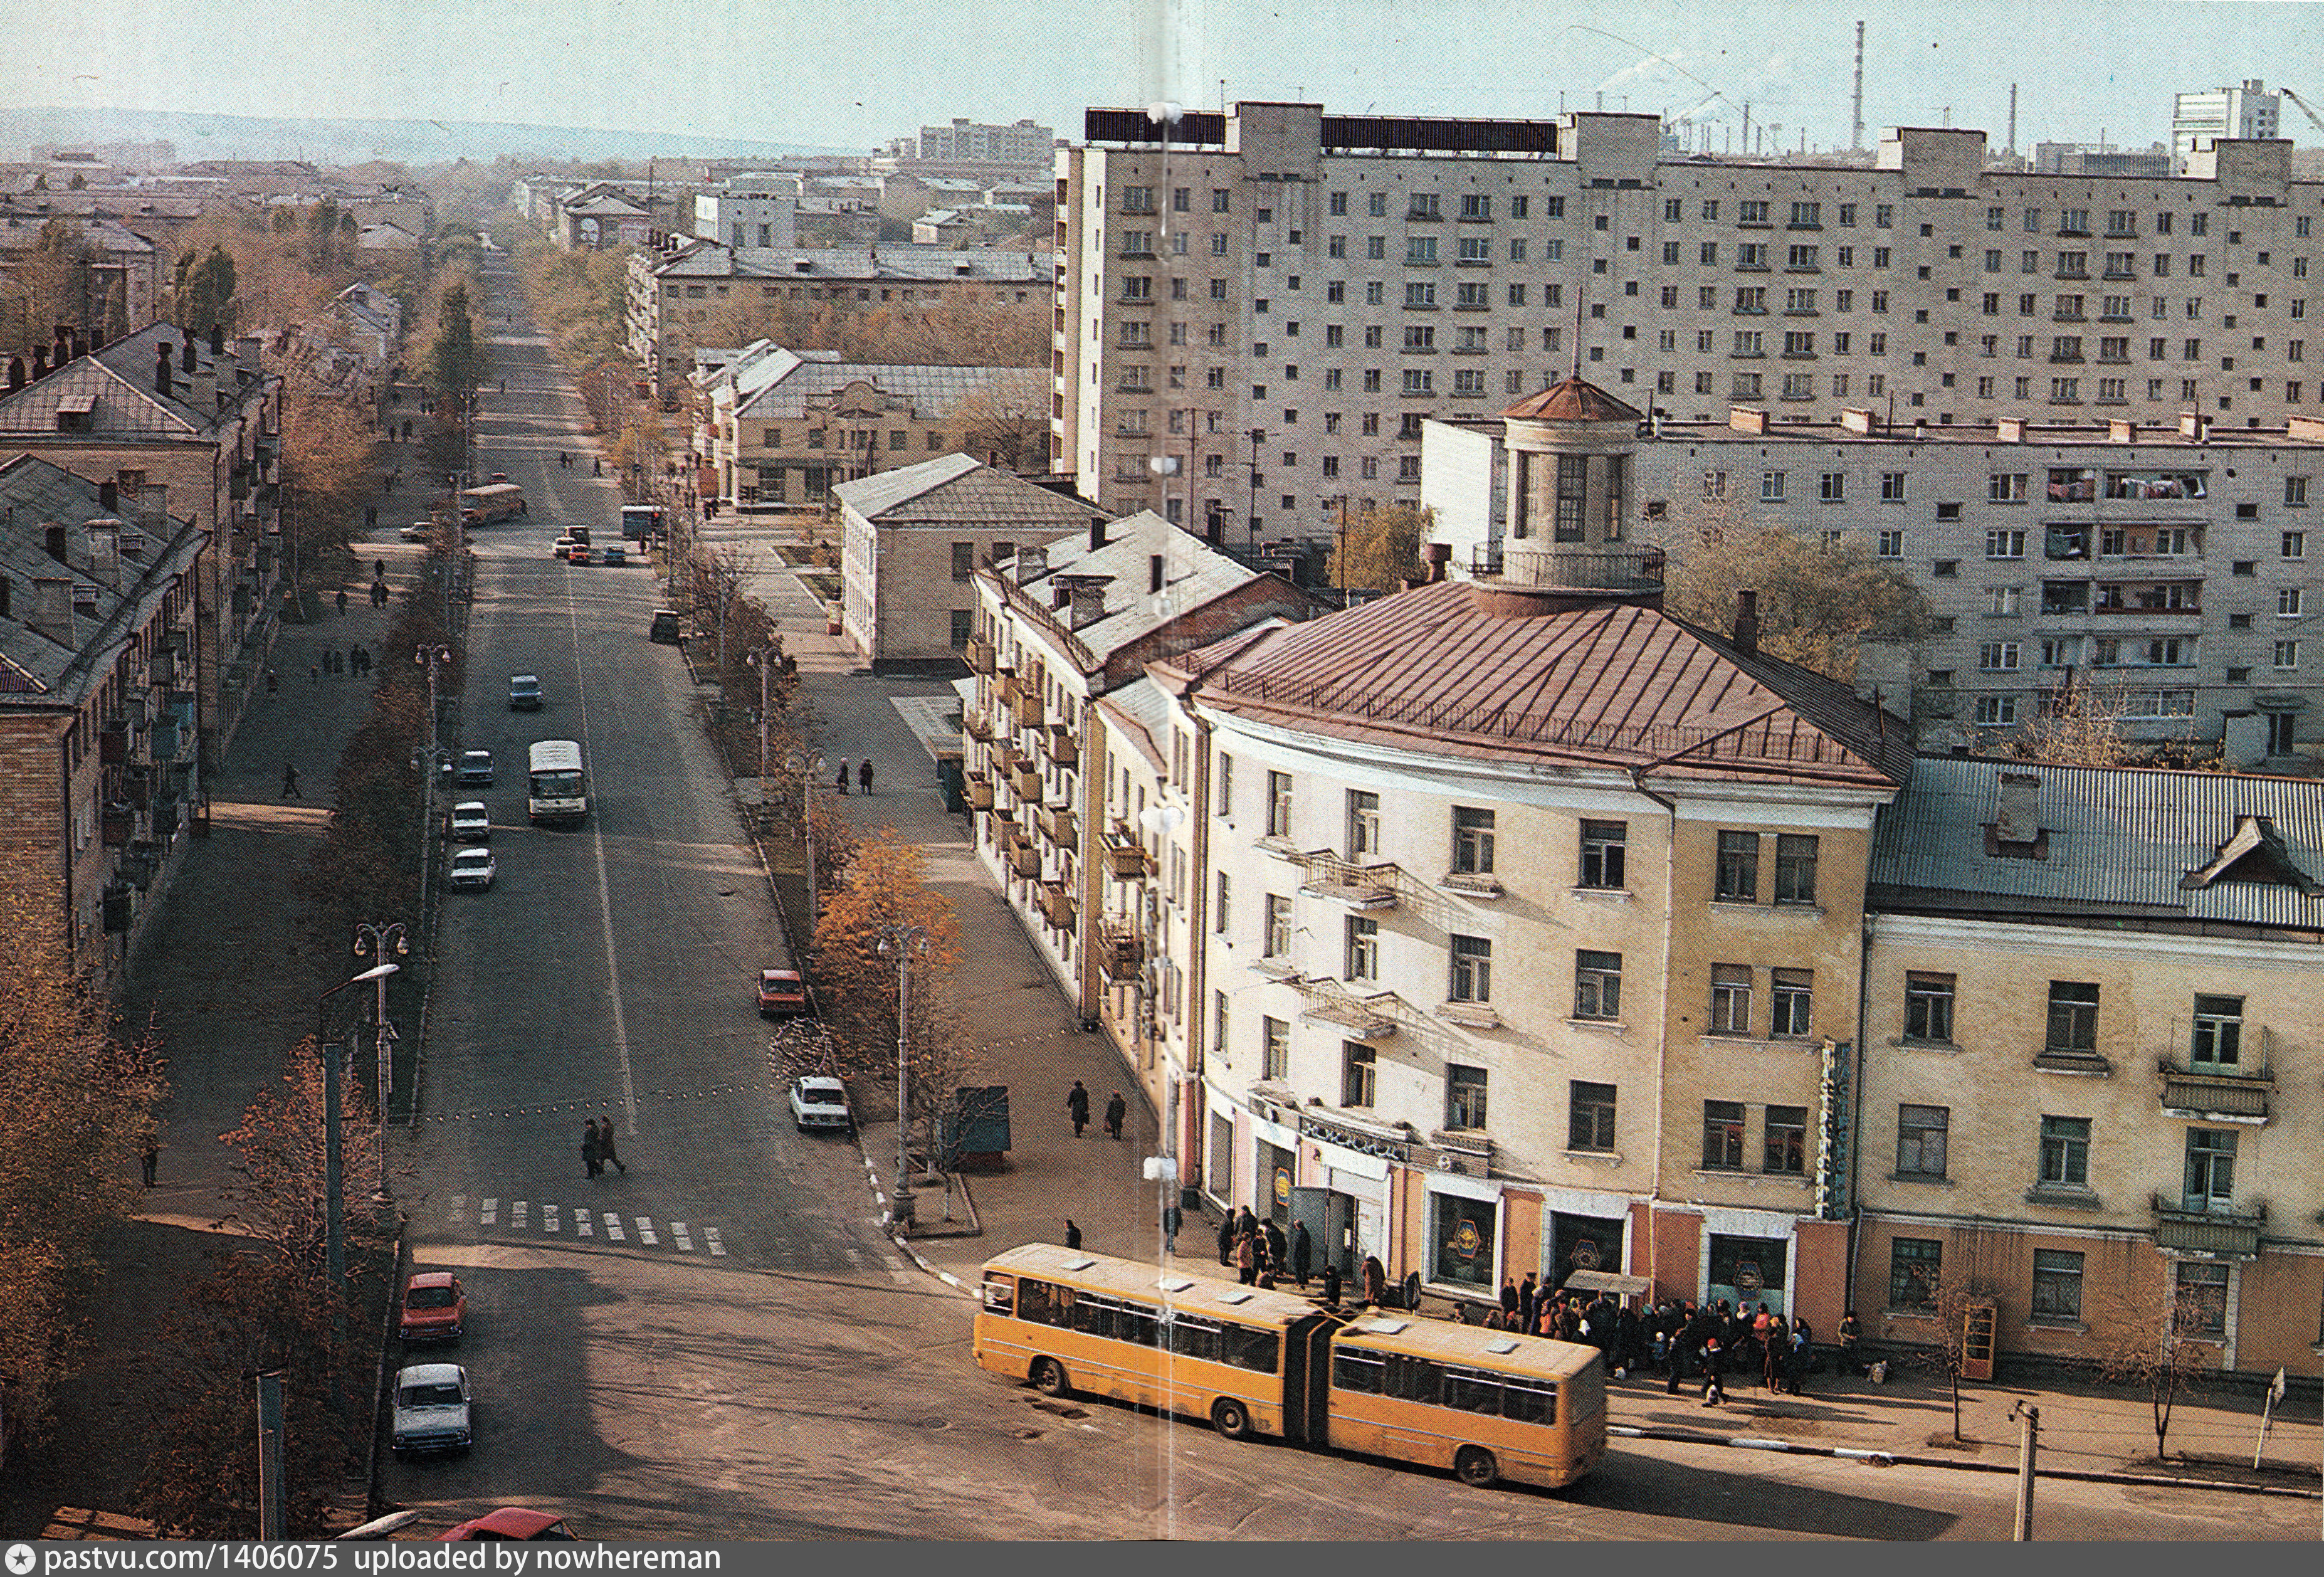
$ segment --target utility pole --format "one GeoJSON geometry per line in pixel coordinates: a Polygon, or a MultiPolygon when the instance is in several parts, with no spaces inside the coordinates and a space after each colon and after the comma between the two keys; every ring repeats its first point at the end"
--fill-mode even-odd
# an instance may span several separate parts
{"type": "Polygon", "coordinates": [[[260,1540],[281,1541],[285,1537],[285,1489],[283,1412],[281,1370],[270,1370],[255,1375],[260,1540]]]}
{"type": "Polygon", "coordinates": [[[898,1075],[899,1107],[898,1173],[892,1198],[893,1218],[899,1229],[908,1231],[914,1220],[914,1204],[910,1181],[908,1150],[909,1117],[908,966],[911,954],[916,950],[925,956],[929,948],[929,935],[925,927],[890,923],[879,927],[878,951],[884,956],[893,951],[899,972],[898,1075]]]}
{"type": "Polygon", "coordinates": [[[408,955],[404,923],[379,924],[357,922],[353,950],[356,957],[371,956],[388,968],[375,973],[375,1096],[380,1123],[378,1181],[373,1200],[383,1206],[390,1199],[386,1139],[390,1094],[392,1089],[392,1047],[397,1038],[386,1012],[387,976],[400,967],[389,963],[389,954],[408,955]]]}
{"type": "Polygon", "coordinates": [[[2038,1438],[2039,1407],[2020,1400],[2013,1406],[2011,1416],[2021,1423],[2020,1458],[2012,1542],[2029,1542],[2033,1540],[2034,1496],[2038,1438]]]}

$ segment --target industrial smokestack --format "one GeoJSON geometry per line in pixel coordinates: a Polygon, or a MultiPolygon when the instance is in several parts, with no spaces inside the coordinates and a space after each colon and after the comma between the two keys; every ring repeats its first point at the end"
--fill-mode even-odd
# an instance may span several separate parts
{"type": "Polygon", "coordinates": [[[1759,631],[1759,622],[1757,610],[1757,594],[1754,589],[1742,589],[1738,593],[1738,611],[1732,636],[1734,646],[1746,653],[1757,653],[1759,631]]]}
{"type": "Polygon", "coordinates": [[[1855,49],[1852,131],[1850,151],[1861,151],[1864,144],[1863,88],[1864,74],[1864,43],[1865,23],[1859,19],[1855,25],[1855,49]]]}

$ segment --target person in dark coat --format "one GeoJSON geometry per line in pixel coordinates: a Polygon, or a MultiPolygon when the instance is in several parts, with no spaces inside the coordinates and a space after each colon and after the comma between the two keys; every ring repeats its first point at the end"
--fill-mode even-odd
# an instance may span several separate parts
{"type": "Polygon", "coordinates": [[[1112,1093],[1104,1110],[1104,1121],[1109,1137],[1117,1141],[1122,1140],[1128,1104],[1120,1092],[1117,1091],[1112,1093]]]}
{"type": "Polygon", "coordinates": [[[300,787],[299,773],[294,764],[286,763],[284,767],[281,797],[284,798],[303,798],[300,787]]]}
{"type": "Polygon", "coordinates": [[[1515,1278],[1506,1278],[1499,1296],[1500,1309],[1506,1319],[1519,1314],[1520,1307],[1515,1278]]]}
{"type": "Polygon", "coordinates": [[[610,1164],[618,1168],[622,1175],[626,1176],[626,1166],[618,1157],[613,1126],[609,1117],[601,1120],[599,1127],[599,1149],[601,1172],[604,1164],[610,1164]]]}
{"type": "Polygon", "coordinates": [[[1322,1274],[1323,1301],[1327,1306],[1336,1308],[1341,1302],[1342,1289],[1342,1277],[1336,1262],[1326,1262],[1322,1274]]]}
{"type": "Polygon", "coordinates": [[[857,780],[862,794],[868,797],[872,794],[874,777],[874,769],[870,760],[867,758],[860,762],[857,770],[857,780]]]}
{"type": "Polygon", "coordinates": [[[1702,1387],[1702,1406],[1710,1407],[1728,1400],[1723,1384],[1725,1356],[1720,1337],[1714,1334],[1707,1339],[1702,1356],[1704,1374],[1702,1387]]]}
{"type": "Polygon", "coordinates": [[[1645,1323],[1637,1310],[1626,1303],[1615,1315],[1614,1363],[1616,1377],[1622,1378],[1645,1368],[1646,1360],[1646,1332],[1645,1323]]]}
{"type": "Polygon", "coordinates": [[[1065,1219],[1065,1246],[1070,1250],[1077,1250],[1082,1248],[1083,1237],[1082,1230],[1069,1218],[1065,1219]]]}
{"type": "Polygon", "coordinates": [[[1090,1098],[1083,1082],[1076,1079],[1065,1102],[1074,1128],[1075,1139],[1081,1138],[1089,1120],[1090,1098]]]}
{"type": "Polygon", "coordinates": [[[1387,1295],[1387,1279],[1384,1267],[1377,1256],[1366,1256],[1362,1265],[1365,1304],[1376,1307],[1384,1305],[1387,1295]]]}
{"type": "Polygon", "coordinates": [[[1790,1395],[1803,1396],[1804,1380],[1810,1371],[1813,1356],[1813,1332],[1805,1320],[1795,1316],[1792,1323],[1790,1347],[1786,1356],[1784,1377],[1790,1395]]]}
{"type": "Polygon", "coordinates": [[[347,613],[349,605],[349,599],[346,590],[342,587],[337,594],[337,605],[338,613],[344,617],[347,613]]]}
{"type": "Polygon", "coordinates": [[[581,1148],[581,1152],[585,1166],[585,1176],[591,1178],[598,1176],[603,1169],[600,1147],[600,1139],[596,1120],[593,1118],[586,1121],[581,1148]]]}
{"type": "Polygon", "coordinates": [[[1309,1281],[1312,1261],[1312,1241],[1304,1222],[1295,1222],[1290,1240],[1290,1270],[1298,1284],[1303,1289],[1309,1281]]]}
{"type": "Polygon", "coordinates": [[[1175,1254],[1176,1240],[1183,1226],[1183,1210],[1176,1202],[1167,1204],[1162,1213],[1161,1226],[1164,1233],[1166,1253],[1175,1254]]]}
{"type": "Polygon", "coordinates": [[[1537,1328],[1539,1292],[1535,1273],[1527,1272],[1518,1292],[1520,1329],[1529,1334],[1537,1328]]]}
{"type": "Polygon", "coordinates": [[[1840,1366],[1843,1372],[1852,1376],[1862,1376],[1865,1368],[1861,1353],[1861,1330],[1857,1313],[1851,1308],[1845,1311],[1837,1331],[1840,1366]]]}
{"type": "Polygon", "coordinates": [[[1222,1267],[1231,1265],[1235,1238],[1234,1217],[1231,1214],[1222,1220],[1217,1235],[1217,1244],[1219,1262],[1222,1267]]]}
{"type": "Polygon", "coordinates": [[[839,795],[844,796],[847,795],[850,778],[849,763],[845,758],[842,758],[837,768],[836,781],[836,789],[839,795]]]}
{"type": "Polygon", "coordinates": [[[1274,1221],[1270,1220],[1261,1224],[1271,1266],[1280,1270],[1288,1269],[1290,1263],[1288,1240],[1281,1227],[1274,1221]]]}

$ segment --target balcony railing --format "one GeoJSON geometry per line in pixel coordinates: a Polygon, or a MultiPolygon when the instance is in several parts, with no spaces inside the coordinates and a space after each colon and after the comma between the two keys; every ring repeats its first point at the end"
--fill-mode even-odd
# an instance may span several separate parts
{"type": "Polygon", "coordinates": [[[1058,766],[1076,767],[1080,760],[1080,741],[1071,730],[1061,724],[1050,724],[1045,732],[1043,745],[1048,760],[1058,766]]]}
{"type": "Polygon", "coordinates": [[[1145,847],[1124,825],[1118,823],[1106,833],[1103,852],[1110,874],[1119,880],[1130,881],[1141,879],[1151,873],[1152,862],[1145,847]]]}
{"type": "Polygon", "coordinates": [[[2271,1070],[2264,1067],[2244,1070],[2209,1066],[2199,1069],[2177,1065],[2165,1058],[2159,1065],[2160,1104],[2165,1115],[2192,1120],[2218,1119],[2267,1121],[2276,1083],[2271,1070]]]}
{"type": "Polygon", "coordinates": [[[965,650],[965,659],[972,671],[979,675],[989,676],[993,672],[995,664],[995,649],[992,642],[973,640],[968,642],[965,650]]]}
{"type": "Polygon", "coordinates": [[[965,800],[973,810],[990,811],[995,803],[994,785],[989,777],[980,772],[970,772],[964,776],[964,788],[965,800]]]}
{"type": "Polygon", "coordinates": [[[1299,857],[1307,875],[1299,890],[1304,894],[1331,899],[1360,910],[1394,908],[1397,902],[1397,883],[1402,872],[1393,862],[1361,865],[1327,851],[1318,851],[1299,857]]]}
{"type": "Polygon", "coordinates": [[[1010,776],[1009,785],[1011,791],[1021,800],[1037,803],[1042,798],[1043,783],[1040,772],[1031,766],[1023,766],[1016,770],[1010,776]]]}
{"type": "Polygon", "coordinates": [[[989,744],[995,737],[994,724],[989,715],[980,709],[969,708],[963,712],[963,730],[972,738],[989,744]]]}
{"type": "Polygon", "coordinates": [[[2255,1203],[2246,1210],[2189,1209],[2183,1200],[2174,1200],[2158,1194],[2152,1196],[2151,1208],[2154,1221],[2156,1247],[2167,1250],[2246,1259],[2256,1259],[2268,1214],[2264,1203],[2255,1203]]]}
{"type": "Polygon", "coordinates": [[[1302,1017],[1308,1021],[1331,1026],[1360,1041],[1388,1038],[1396,1033],[1397,1023],[1384,1011],[1385,1007],[1398,1001],[1393,992],[1383,992],[1369,997],[1359,997],[1336,980],[1302,981],[1295,982],[1303,998],[1302,1017]]]}
{"type": "Polygon", "coordinates": [[[1008,861],[1009,867],[1015,876],[1030,879],[1039,877],[1042,866],[1042,857],[1038,850],[1027,844],[1018,844],[1011,847],[1008,861]]]}
{"type": "Polygon", "coordinates": [[[1120,921],[1108,921],[1101,927],[1100,964],[1104,973],[1117,980],[1135,978],[1142,967],[1145,955],[1143,938],[1133,927],[1120,921]]]}
{"type": "Polygon", "coordinates": [[[1037,815],[1037,823],[1044,835],[1051,842],[1062,847],[1072,848],[1078,845],[1077,816],[1069,806],[1059,805],[1041,808],[1037,815]]]}
{"type": "Polygon", "coordinates": [[[1074,903],[1069,889],[1064,881],[1045,881],[1040,884],[1036,894],[1036,907],[1048,923],[1061,929],[1072,930],[1075,926],[1077,916],[1074,903]]]}
{"type": "Polygon", "coordinates": [[[1560,549],[1533,538],[1521,542],[1506,540],[1472,549],[1471,574],[1480,578],[1497,580],[1508,586],[1538,590],[1566,589],[1643,594],[1663,587],[1666,556],[1660,548],[1616,552],[1583,552],[1560,549]]]}

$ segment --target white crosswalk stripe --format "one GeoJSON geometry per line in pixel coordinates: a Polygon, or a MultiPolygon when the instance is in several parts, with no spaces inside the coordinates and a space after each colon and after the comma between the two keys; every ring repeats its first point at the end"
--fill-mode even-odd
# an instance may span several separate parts
{"type": "Polygon", "coordinates": [[[496,1225],[499,1205],[499,1201],[495,1198],[486,1198],[483,1203],[479,1224],[485,1226],[496,1225]]]}
{"type": "Polygon", "coordinates": [[[695,1246],[685,1222],[673,1222],[669,1225],[671,1234],[679,1250],[683,1252],[694,1252],[695,1246]]]}
{"type": "Polygon", "coordinates": [[[726,1251],[719,1229],[713,1227],[704,1228],[705,1239],[710,1253],[714,1257],[725,1257],[726,1251]]]}
{"type": "Polygon", "coordinates": [[[637,1233],[641,1243],[647,1246],[658,1246],[659,1239],[654,1231],[650,1218],[642,1216],[633,1218],[637,1233]]]}
{"type": "Polygon", "coordinates": [[[573,1213],[576,1237],[590,1238],[595,1235],[595,1222],[590,1211],[585,1207],[576,1207],[573,1213]]]}
{"type": "Polygon", "coordinates": [[[625,1241],[623,1231],[619,1216],[615,1213],[604,1212],[602,1215],[606,1235],[609,1240],[616,1242],[625,1241]]]}
{"type": "MultiPolygon", "coordinates": [[[[674,1220],[658,1225],[654,1217],[641,1214],[629,1216],[587,1204],[568,1205],[552,1202],[463,1194],[450,1195],[447,1222],[453,1229],[472,1226],[512,1234],[539,1232],[590,1240],[649,1248],[669,1247],[678,1253],[693,1254],[706,1250],[711,1258],[728,1258],[729,1250],[720,1227],[674,1220]]],[[[859,1266],[864,1262],[860,1251],[849,1250],[850,1260],[859,1266]]]]}
{"type": "Polygon", "coordinates": [[[545,1232],[555,1233],[560,1231],[559,1208],[557,1204],[543,1203],[541,1226],[545,1232]]]}

